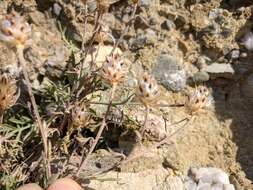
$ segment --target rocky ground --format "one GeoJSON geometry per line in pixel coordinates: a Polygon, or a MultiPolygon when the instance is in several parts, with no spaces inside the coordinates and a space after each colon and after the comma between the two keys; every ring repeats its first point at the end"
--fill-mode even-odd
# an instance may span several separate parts
{"type": "MultiPolygon", "coordinates": [[[[238,0],[140,0],[133,24],[119,45],[119,49],[131,65],[129,75],[116,92],[115,99],[119,102],[133,92],[136,81],[131,78],[139,76],[142,71],[150,71],[160,84],[162,93],[159,102],[173,104],[184,104],[187,91],[197,85],[204,84],[210,88],[212,95],[212,105],[207,109],[197,114],[195,118],[184,131],[171,139],[170,143],[159,148],[153,148],[152,144],[164,138],[166,134],[175,131],[175,125],[169,125],[189,116],[184,107],[155,107],[151,109],[147,127],[147,134],[143,143],[133,150],[136,139],[133,131],[139,127],[144,121],[144,107],[135,105],[121,105],[113,113],[113,117],[121,117],[121,110],[124,114],[123,124],[110,125],[103,135],[104,139],[89,159],[88,166],[82,172],[83,183],[87,189],[133,189],[157,190],[168,189],[183,190],[190,169],[194,167],[211,167],[220,168],[229,175],[230,182],[234,185],[236,190],[248,190],[253,189],[253,81],[253,36],[251,32],[253,21],[252,17],[253,3],[249,0],[242,1],[238,0]],[[113,166],[120,161],[120,157],[108,150],[127,153],[133,151],[136,158],[122,165],[119,170],[112,170],[113,166]]],[[[94,20],[94,12],[97,6],[96,1],[88,0],[86,4],[78,0],[69,1],[61,0],[22,0],[10,1],[0,1],[1,16],[13,9],[22,13],[32,26],[32,46],[25,51],[25,57],[28,62],[30,79],[35,90],[41,105],[46,110],[44,118],[49,118],[51,111],[67,99],[66,90],[63,84],[59,82],[67,75],[71,84],[71,72],[74,66],[82,57],[82,48],[86,49],[93,32],[94,20]],[[48,94],[44,90],[53,81],[57,87],[51,89],[59,98],[42,98],[48,94]],[[86,10],[91,18],[85,19],[84,14],[86,10]]],[[[39,182],[43,184],[41,175],[32,170],[27,170],[31,163],[36,165],[38,158],[27,149],[26,142],[33,142],[34,149],[38,148],[33,141],[24,140],[21,153],[16,154],[17,159],[12,162],[2,161],[0,166],[0,185],[7,189],[8,184],[15,185],[30,182],[39,182]],[[17,164],[15,168],[3,164],[17,164]],[[16,176],[12,179],[5,177],[9,175],[16,176]]],[[[52,152],[52,162],[55,167],[55,177],[71,175],[71,168],[80,158],[80,145],[84,146],[91,136],[94,137],[96,126],[82,132],[82,141],[69,144],[67,135],[52,135],[52,152]],[[79,152],[69,159],[69,163],[65,162],[73,148],[77,148],[79,152]]],[[[130,18],[133,8],[130,2],[118,0],[110,0],[110,9],[102,17],[102,27],[116,39],[120,37],[130,18]]],[[[8,72],[14,75],[18,75],[20,69],[14,52],[5,46],[1,44],[0,65],[2,72],[8,72]]],[[[96,66],[100,67],[113,46],[113,38],[106,36],[103,46],[95,42],[93,47],[96,51],[99,47],[96,66]]],[[[93,101],[108,102],[108,90],[95,90],[88,98],[93,101]]],[[[94,121],[102,117],[107,108],[102,105],[92,105],[91,108],[95,114],[94,121]]],[[[56,120],[49,129],[60,130],[60,121],[56,120]]],[[[20,96],[20,105],[27,99],[25,93],[20,96]]],[[[93,59],[90,53],[84,65],[87,65],[93,59]]],[[[6,120],[9,125],[16,124],[13,120],[6,120]]],[[[27,139],[26,130],[21,139],[27,139]]],[[[1,157],[1,150],[0,155],[1,160],[7,159],[6,155],[1,157]]],[[[0,134],[5,132],[0,130],[0,134]]]]}

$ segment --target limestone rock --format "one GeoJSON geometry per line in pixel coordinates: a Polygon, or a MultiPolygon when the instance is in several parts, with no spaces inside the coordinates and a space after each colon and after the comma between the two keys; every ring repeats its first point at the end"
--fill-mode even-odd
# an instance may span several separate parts
{"type": "Polygon", "coordinates": [[[232,78],[234,73],[235,73],[235,72],[231,64],[224,64],[214,63],[210,65],[209,65],[204,68],[203,69],[202,71],[209,73],[210,77],[212,78],[216,78],[220,77],[225,78],[232,78]]]}
{"type": "Polygon", "coordinates": [[[153,71],[153,73],[155,77],[166,89],[174,91],[180,91],[185,87],[186,83],[186,74],[183,68],[177,59],[167,54],[161,54],[157,59],[157,64],[153,71]]]}
{"type": "Polygon", "coordinates": [[[194,167],[190,169],[189,174],[189,178],[187,178],[185,184],[186,190],[235,190],[234,186],[231,183],[230,185],[229,177],[227,174],[220,169],[212,167],[200,168],[196,168],[194,167]]]}

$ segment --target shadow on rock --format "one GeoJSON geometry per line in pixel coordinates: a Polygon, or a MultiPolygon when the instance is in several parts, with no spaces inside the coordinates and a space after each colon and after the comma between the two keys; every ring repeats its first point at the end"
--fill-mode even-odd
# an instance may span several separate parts
{"type": "MultiPolygon", "coordinates": [[[[244,54],[244,56],[238,56],[238,59],[234,59],[230,62],[235,72],[233,79],[227,79],[219,78],[212,81],[213,91],[214,95],[216,113],[221,120],[227,120],[232,119],[232,124],[231,122],[230,128],[232,132],[232,141],[237,145],[236,159],[239,164],[239,166],[245,173],[247,179],[253,180],[253,140],[252,136],[253,132],[253,62],[252,64],[253,57],[253,53],[242,47],[239,50],[241,55],[244,54]]],[[[246,29],[250,29],[253,24],[251,17],[245,24],[238,32],[237,39],[239,43],[240,41],[241,37],[245,35],[246,29]]],[[[235,175],[240,179],[239,175],[242,175],[235,172],[235,175]]],[[[253,40],[252,42],[251,42],[253,47],[253,40]]]]}

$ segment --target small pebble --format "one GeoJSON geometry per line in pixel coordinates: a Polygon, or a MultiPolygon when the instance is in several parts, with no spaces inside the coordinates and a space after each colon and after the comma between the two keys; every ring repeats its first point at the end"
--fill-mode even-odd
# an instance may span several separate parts
{"type": "Polygon", "coordinates": [[[59,16],[61,12],[62,8],[58,3],[54,3],[53,7],[53,11],[56,16],[59,16]]]}
{"type": "Polygon", "coordinates": [[[245,33],[247,34],[243,37],[242,42],[242,43],[247,50],[252,51],[253,51],[253,33],[251,32],[247,32],[249,33],[245,33]]]}
{"type": "Polygon", "coordinates": [[[195,83],[200,83],[208,81],[209,79],[210,78],[208,73],[204,71],[200,71],[196,73],[195,73],[193,77],[192,76],[192,81],[195,83]]]}
{"type": "Polygon", "coordinates": [[[185,185],[186,190],[235,190],[234,186],[231,184],[230,183],[228,175],[220,169],[212,167],[200,168],[193,167],[190,170],[188,178],[186,178],[185,185]]]}
{"type": "Polygon", "coordinates": [[[200,69],[201,69],[207,66],[211,61],[211,59],[205,56],[202,56],[198,57],[196,64],[197,68],[200,69]]]}
{"type": "Polygon", "coordinates": [[[143,48],[146,46],[150,45],[154,45],[154,44],[157,40],[157,38],[156,33],[152,30],[150,29],[146,29],[148,30],[142,31],[142,30],[138,32],[137,36],[133,38],[130,39],[129,44],[130,50],[135,50],[143,48]]]}
{"type": "Polygon", "coordinates": [[[245,58],[249,55],[245,52],[242,52],[240,55],[241,58],[245,58]]]}
{"type": "Polygon", "coordinates": [[[164,22],[162,25],[162,27],[170,31],[171,30],[176,28],[176,27],[173,21],[172,21],[168,19],[165,21],[164,22]]]}
{"type": "Polygon", "coordinates": [[[229,58],[232,59],[238,59],[240,56],[240,50],[235,49],[237,50],[232,50],[229,54],[229,58]]]}
{"type": "Polygon", "coordinates": [[[97,6],[97,5],[96,1],[88,1],[87,3],[89,12],[94,12],[96,10],[97,6]]]}
{"type": "Polygon", "coordinates": [[[151,2],[151,0],[140,0],[139,3],[140,6],[143,7],[148,8],[150,6],[151,2]]]}

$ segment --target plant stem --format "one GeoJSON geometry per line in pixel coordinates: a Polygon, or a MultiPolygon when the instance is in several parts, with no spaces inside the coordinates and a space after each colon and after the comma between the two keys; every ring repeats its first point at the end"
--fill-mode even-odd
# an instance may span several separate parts
{"type": "Polygon", "coordinates": [[[4,110],[0,109],[0,124],[1,126],[3,122],[4,110]]]}
{"type": "Polygon", "coordinates": [[[48,159],[48,154],[49,156],[48,150],[47,135],[42,123],[39,113],[37,104],[36,103],[35,98],[33,94],[31,84],[29,79],[28,74],[26,67],[26,62],[23,55],[24,47],[22,46],[17,46],[17,53],[18,59],[21,65],[23,73],[28,91],[31,102],[38,127],[41,134],[43,145],[44,151],[43,160],[44,158],[44,163],[47,169],[46,170],[47,179],[49,179],[51,176],[50,162],[48,159]]]}
{"type": "Polygon", "coordinates": [[[144,123],[140,130],[140,131],[142,138],[144,134],[146,129],[148,119],[149,113],[149,106],[147,105],[145,105],[145,118],[144,123]]]}
{"type": "MultiPolygon", "coordinates": [[[[130,96],[120,102],[111,102],[112,107],[113,106],[126,104],[126,103],[130,102],[135,95],[136,94],[131,94],[130,96]]],[[[109,103],[107,102],[89,102],[89,104],[93,104],[104,105],[109,105],[109,103]]]]}
{"type": "Polygon", "coordinates": [[[189,118],[187,117],[173,124],[178,124],[184,121],[186,121],[186,123],[182,126],[180,127],[174,132],[170,135],[166,137],[161,141],[156,144],[155,147],[157,148],[163,145],[164,143],[165,145],[168,141],[170,139],[180,132],[184,130],[195,118],[196,117],[192,116],[189,118]]]}
{"type": "MultiPolygon", "coordinates": [[[[126,104],[133,105],[143,105],[143,103],[139,102],[132,102],[130,101],[134,98],[135,94],[132,94],[120,102],[113,102],[111,103],[112,105],[113,106],[126,104]]],[[[157,107],[182,107],[185,105],[183,104],[157,104],[153,106],[157,107]]],[[[107,105],[110,103],[107,102],[89,102],[89,104],[107,105]]]]}
{"type": "Polygon", "coordinates": [[[90,156],[94,150],[101,136],[103,131],[106,126],[106,119],[110,111],[110,109],[112,105],[112,101],[114,96],[116,85],[113,85],[112,87],[108,105],[107,110],[104,117],[103,118],[102,123],[95,138],[95,139],[86,156],[83,160],[83,157],[80,165],[77,171],[76,176],[79,176],[81,171],[85,167],[90,156]]]}
{"type": "MultiPolygon", "coordinates": [[[[77,95],[76,92],[78,90],[80,83],[80,82],[82,75],[83,68],[87,57],[91,49],[93,42],[94,44],[95,36],[96,36],[99,31],[100,33],[101,27],[100,20],[101,20],[103,15],[102,13],[98,13],[97,17],[95,21],[95,25],[93,30],[93,34],[88,45],[88,46],[85,51],[83,56],[82,57],[80,63],[81,61],[80,69],[79,67],[78,73],[77,80],[74,85],[71,92],[71,95],[75,94],[75,96],[77,95]]],[[[94,63],[91,63],[90,67],[92,71],[92,69],[94,65],[94,63]]],[[[84,43],[82,43],[82,52],[84,49],[84,43]]],[[[77,98],[76,96],[75,98],[77,98]]]]}

